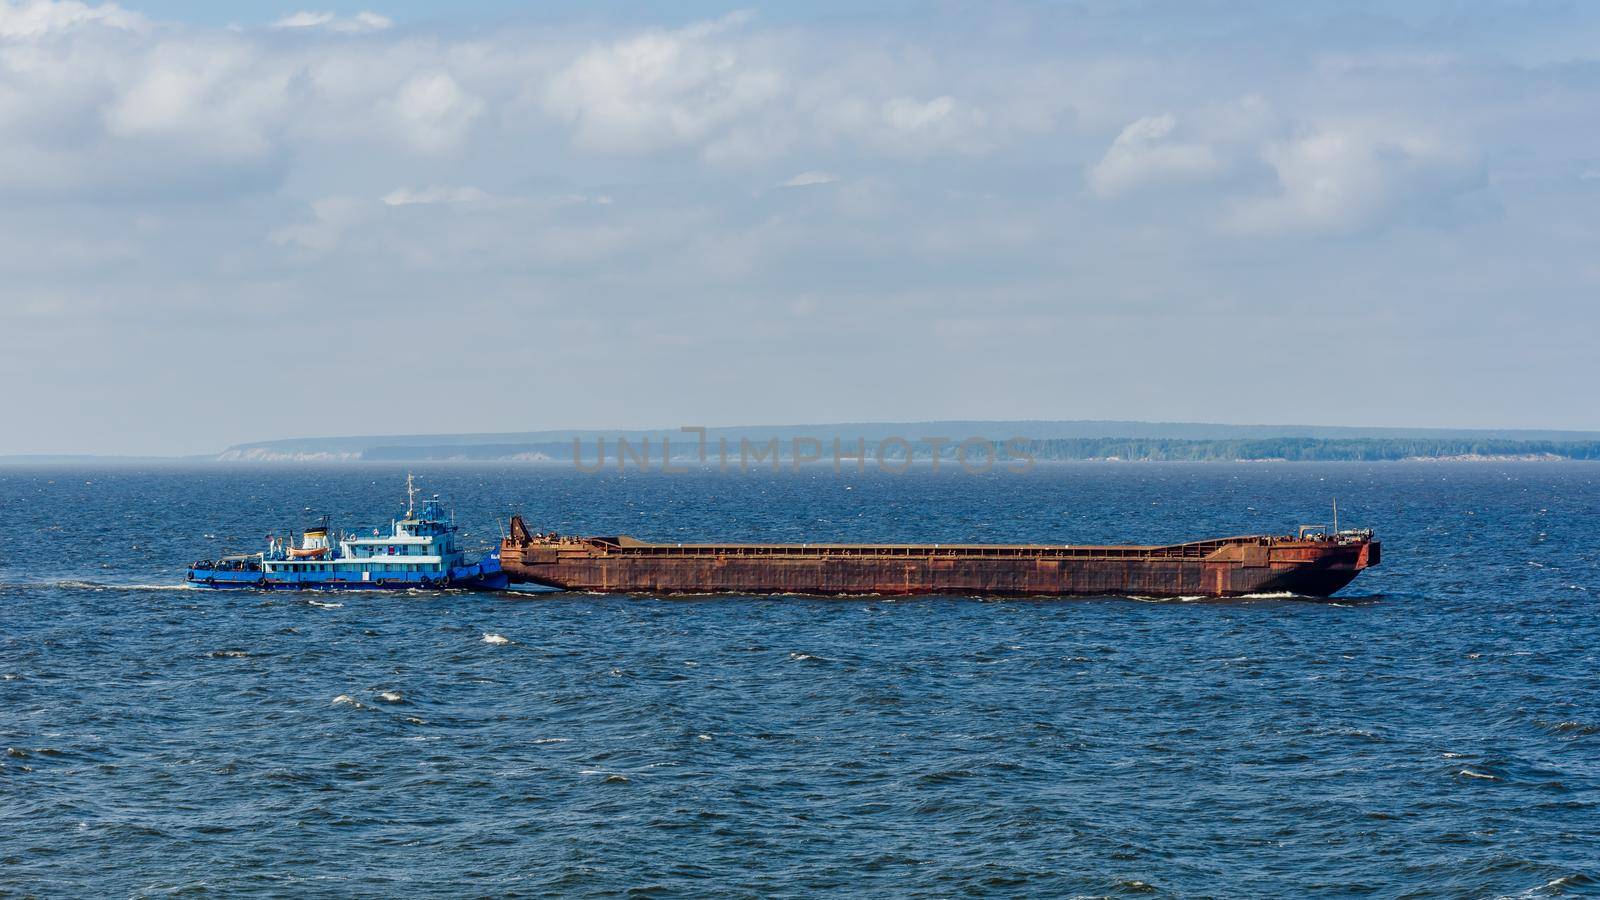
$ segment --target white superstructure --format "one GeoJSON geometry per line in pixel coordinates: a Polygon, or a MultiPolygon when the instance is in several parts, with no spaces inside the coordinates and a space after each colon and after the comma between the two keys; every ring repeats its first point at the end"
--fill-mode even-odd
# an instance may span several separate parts
{"type": "Polygon", "coordinates": [[[263,574],[308,576],[320,580],[371,581],[387,580],[433,584],[445,581],[452,570],[464,565],[464,553],[457,543],[453,516],[444,512],[436,497],[425,502],[419,514],[415,506],[416,490],[411,475],[407,479],[408,506],[405,517],[391,521],[390,534],[361,537],[341,533],[334,544],[327,526],[307,529],[298,548],[290,548],[288,540],[274,540],[262,560],[263,574]]]}

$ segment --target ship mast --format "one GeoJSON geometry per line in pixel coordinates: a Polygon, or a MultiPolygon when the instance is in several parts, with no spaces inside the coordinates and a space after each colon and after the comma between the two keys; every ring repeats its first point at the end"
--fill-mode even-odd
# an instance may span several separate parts
{"type": "Polygon", "coordinates": [[[407,482],[408,507],[406,516],[408,519],[414,517],[414,501],[417,491],[414,486],[413,474],[408,473],[407,482]]]}

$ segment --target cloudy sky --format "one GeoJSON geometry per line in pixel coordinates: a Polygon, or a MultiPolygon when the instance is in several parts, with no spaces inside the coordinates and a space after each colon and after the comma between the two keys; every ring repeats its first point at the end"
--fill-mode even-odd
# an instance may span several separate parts
{"type": "Polygon", "coordinates": [[[294,5],[160,0],[122,5],[0,0],[0,452],[193,453],[244,440],[331,434],[972,418],[1114,418],[1261,423],[1599,428],[1600,246],[1600,6],[1583,3],[813,3],[778,5],[476,2],[294,5]]]}

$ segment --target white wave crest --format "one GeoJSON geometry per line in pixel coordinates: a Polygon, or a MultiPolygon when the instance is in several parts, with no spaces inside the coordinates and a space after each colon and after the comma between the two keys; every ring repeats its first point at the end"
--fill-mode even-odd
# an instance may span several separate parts
{"type": "Polygon", "coordinates": [[[200,590],[198,586],[185,582],[178,582],[166,584],[148,583],[118,583],[98,582],[74,579],[68,579],[52,582],[28,583],[7,583],[2,586],[8,589],[53,589],[101,592],[110,591],[145,592],[161,592],[185,590],[200,590]]]}

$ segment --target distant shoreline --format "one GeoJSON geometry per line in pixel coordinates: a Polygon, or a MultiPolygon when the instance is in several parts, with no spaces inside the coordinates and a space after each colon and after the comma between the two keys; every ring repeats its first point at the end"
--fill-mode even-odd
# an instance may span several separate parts
{"type": "MultiPolygon", "coordinates": [[[[55,458],[31,456],[26,458],[0,457],[0,469],[44,468],[61,470],[151,467],[228,470],[256,468],[396,468],[410,465],[433,466],[487,466],[530,469],[573,468],[572,460],[497,458],[493,459],[435,458],[416,460],[253,459],[224,461],[211,458],[173,457],[133,458],[79,456],[55,458]]],[[[1187,459],[1115,458],[1035,459],[1033,466],[1089,465],[1102,466],[1177,465],[1299,465],[1364,463],[1378,465],[1435,464],[1483,464],[1596,463],[1600,460],[1552,455],[1466,455],[1433,457],[1419,456],[1391,459],[1292,459],[1278,458],[1187,459]]],[[[701,466],[697,460],[673,459],[672,471],[720,473],[716,462],[701,466]]],[[[802,461],[799,471],[834,470],[832,461],[802,461]]],[[[908,465],[915,471],[934,470],[932,459],[918,458],[896,465],[908,465]]],[[[593,474],[616,474],[619,470],[614,459],[596,473],[592,461],[585,464],[593,474]]],[[[797,471],[793,460],[782,459],[775,470],[785,472],[797,471]]],[[[943,458],[938,469],[960,471],[958,464],[943,458]]],[[[769,463],[748,469],[751,473],[773,472],[775,468],[769,463]]],[[[854,474],[857,470],[854,463],[840,467],[842,474],[854,474]]],[[[740,475],[736,466],[720,470],[721,474],[740,475]]],[[[642,471],[630,465],[626,470],[630,474],[642,471]]],[[[869,464],[865,471],[877,471],[876,464],[869,464]]],[[[649,471],[660,472],[659,463],[649,471]]]]}
{"type": "Polygon", "coordinates": [[[1451,456],[1420,456],[1410,457],[1400,461],[1411,462],[1558,462],[1581,461],[1570,457],[1547,453],[1538,454],[1466,454],[1451,456]]]}
{"type": "Polygon", "coordinates": [[[895,436],[874,441],[862,438],[719,439],[702,445],[669,436],[665,438],[577,439],[560,442],[441,445],[387,445],[335,450],[288,447],[232,448],[219,458],[226,462],[389,463],[456,462],[555,463],[581,466],[585,469],[625,467],[635,469],[707,464],[722,469],[745,469],[822,462],[855,469],[864,455],[868,465],[894,467],[916,462],[938,462],[970,468],[1062,461],[1139,462],[1300,462],[1441,460],[1510,462],[1567,459],[1600,459],[1600,440],[1572,441],[1481,439],[1359,438],[1192,439],[1107,437],[1042,439],[930,438],[915,441],[895,436]]]}
{"type": "Polygon", "coordinates": [[[615,467],[624,456],[634,468],[709,464],[745,468],[836,460],[851,468],[864,455],[869,463],[897,466],[936,458],[956,464],[985,460],[1004,466],[1017,460],[1130,462],[1135,461],[1253,462],[1416,461],[1506,462],[1600,459],[1600,431],[1245,425],[1078,420],[1070,421],[959,421],[669,428],[634,430],[552,430],[509,433],[389,435],[283,439],[236,444],[214,454],[174,457],[27,454],[0,457],[0,465],[39,464],[286,463],[301,464],[487,462],[615,467]]]}

